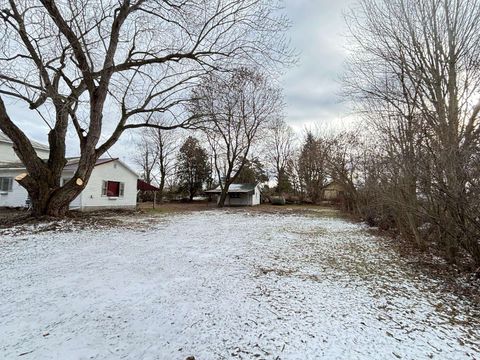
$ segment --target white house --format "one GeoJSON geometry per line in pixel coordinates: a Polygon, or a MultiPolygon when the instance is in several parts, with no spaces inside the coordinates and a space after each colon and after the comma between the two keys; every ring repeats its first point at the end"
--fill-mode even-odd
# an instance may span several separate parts
{"type": "MultiPolygon", "coordinates": [[[[70,203],[70,208],[84,211],[102,209],[135,209],[137,202],[137,185],[138,175],[125,164],[116,158],[98,159],[95,167],[85,188],[79,196],[70,203]]],[[[16,181],[15,177],[26,172],[26,168],[15,155],[12,148],[12,144],[4,134],[0,133],[0,207],[22,207],[26,206],[28,195],[27,191],[16,181]]],[[[62,182],[67,181],[74,176],[78,163],[79,158],[70,158],[62,173],[62,182]]],[[[37,143],[33,143],[39,157],[48,157],[49,152],[47,146],[37,143]]]]}
{"type": "MultiPolygon", "coordinates": [[[[225,201],[225,206],[255,206],[260,204],[261,200],[261,189],[260,184],[231,184],[228,190],[228,194],[225,201]]],[[[218,188],[211,190],[205,192],[211,194],[217,195],[217,203],[219,200],[221,192],[221,187],[216,187],[218,188]]]]}
{"type": "MultiPolygon", "coordinates": [[[[13,149],[13,143],[5,134],[0,131],[0,164],[5,163],[9,163],[16,162],[20,161],[20,160],[15,153],[13,149]]],[[[33,146],[37,153],[38,157],[43,159],[47,159],[49,155],[49,147],[45,145],[39,143],[32,140],[30,140],[33,146]]]]}
{"type": "MultiPolygon", "coordinates": [[[[99,159],[84,190],[70,205],[70,209],[84,211],[103,209],[135,209],[137,201],[137,185],[138,175],[126,165],[118,159],[99,159]]],[[[20,163],[10,163],[6,164],[0,164],[0,207],[20,207],[25,206],[28,198],[28,192],[14,180],[16,176],[26,172],[25,167],[20,163]]],[[[70,159],[64,169],[62,176],[62,182],[68,181],[74,175],[78,162],[78,158],[70,159]]]]}

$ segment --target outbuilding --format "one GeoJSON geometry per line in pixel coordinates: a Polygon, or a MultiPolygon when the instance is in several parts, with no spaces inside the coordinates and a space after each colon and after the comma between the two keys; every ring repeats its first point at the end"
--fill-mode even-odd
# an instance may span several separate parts
{"type": "MultiPolygon", "coordinates": [[[[229,187],[227,196],[225,202],[225,206],[255,206],[261,204],[261,188],[260,184],[231,184],[229,187]]],[[[207,194],[212,194],[217,196],[217,204],[218,202],[222,191],[220,186],[215,189],[206,191],[207,194]]]]}
{"type": "Polygon", "coordinates": [[[345,187],[337,181],[333,181],[329,183],[322,189],[322,197],[324,201],[336,202],[344,199],[346,194],[345,187]]]}

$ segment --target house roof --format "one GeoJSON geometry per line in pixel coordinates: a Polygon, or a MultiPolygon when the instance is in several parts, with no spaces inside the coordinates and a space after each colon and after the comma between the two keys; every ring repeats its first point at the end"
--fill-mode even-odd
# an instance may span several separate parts
{"type": "MultiPolygon", "coordinates": [[[[30,141],[32,145],[35,149],[40,150],[49,151],[49,147],[47,145],[43,144],[40,143],[30,139],[30,141]]],[[[13,144],[13,143],[9,137],[7,135],[0,131],[0,142],[11,144],[13,144]]]]}
{"type": "MultiPolygon", "coordinates": [[[[64,171],[76,171],[80,158],[78,157],[74,157],[76,158],[67,158],[67,163],[65,167],[64,166],[64,171]]],[[[117,158],[101,158],[96,161],[95,166],[101,165],[110,162],[120,160],[117,158]]]]}
{"type": "Polygon", "coordinates": [[[159,191],[160,189],[142,180],[138,179],[137,182],[137,190],[146,191],[159,191]]]}
{"type": "MultiPolygon", "coordinates": [[[[95,167],[104,164],[115,161],[117,161],[128,170],[134,174],[138,177],[138,174],[125,164],[117,158],[103,158],[96,160],[95,167]]],[[[67,163],[64,168],[63,171],[71,172],[75,172],[78,166],[79,158],[75,157],[76,158],[67,158],[67,163]]],[[[11,162],[9,163],[0,163],[0,169],[16,169],[21,170],[26,169],[22,162],[11,162]]]]}
{"type": "Polygon", "coordinates": [[[4,162],[0,163],[0,169],[25,169],[25,166],[20,162],[4,162]]]}
{"type": "MultiPolygon", "coordinates": [[[[256,190],[255,189],[258,184],[252,183],[248,184],[232,184],[229,186],[228,193],[252,193],[256,190]]],[[[216,188],[211,190],[206,191],[206,193],[221,193],[221,188],[220,186],[216,188]]]]}
{"type": "Polygon", "coordinates": [[[341,187],[345,187],[341,183],[335,180],[333,180],[329,182],[321,189],[327,189],[328,187],[335,186],[335,185],[341,187]]]}

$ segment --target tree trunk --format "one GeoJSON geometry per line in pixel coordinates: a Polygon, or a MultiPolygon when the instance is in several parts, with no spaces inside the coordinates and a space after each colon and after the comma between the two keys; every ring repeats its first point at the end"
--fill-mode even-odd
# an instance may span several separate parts
{"type": "Polygon", "coordinates": [[[65,216],[68,211],[71,199],[64,196],[54,195],[50,197],[34,198],[31,199],[32,203],[32,215],[35,217],[47,216],[52,217],[61,217],[65,216]]]}
{"type": "Polygon", "coordinates": [[[66,215],[69,210],[70,203],[77,197],[83,188],[83,186],[76,190],[68,190],[60,188],[52,191],[46,183],[40,183],[35,191],[29,191],[29,194],[32,206],[32,215],[36,217],[46,216],[55,217],[62,217],[66,215]]]}
{"type": "MultiPolygon", "coordinates": [[[[229,187],[232,184],[228,182],[227,182],[224,187],[223,187],[217,207],[222,208],[225,206],[226,196],[227,198],[229,187]]],[[[235,177],[232,179],[232,183],[234,181],[235,177]]]]}
{"type": "Polygon", "coordinates": [[[219,203],[218,201],[217,207],[219,208],[223,208],[225,203],[226,198],[228,194],[228,188],[224,188],[220,196],[219,203]]]}
{"type": "Polygon", "coordinates": [[[159,189],[158,196],[159,194],[158,201],[159,203],[163,203],[163,196],[165,185],[165,180],[166,176],[165,171],[164,172],[162,169],[160,177],[161,176],[159,185],[159,189]]]}

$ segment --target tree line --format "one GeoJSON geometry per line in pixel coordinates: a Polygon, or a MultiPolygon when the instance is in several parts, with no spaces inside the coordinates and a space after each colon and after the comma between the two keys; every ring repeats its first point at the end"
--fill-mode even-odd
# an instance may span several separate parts
{"type": "Polygon", "coordinates": [[[459,258],[470,257],[478,268],[480,261],[480,127],[479,121],[480,59],[480,2],[476,0],[419,1],[415,0],[361,0],[347,16],[352,38],[352,53],[345,78],[345,95],[353,101],[367,131],[363,136],[361,150],[350,148],[349,152],[358,157],[355,204],[354,210],[373,224],[396,228],[403,238],[409,239],[421,249],[433,247],[442,251],[446,258],[453,262],[459,258]]]}

